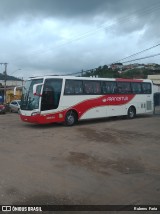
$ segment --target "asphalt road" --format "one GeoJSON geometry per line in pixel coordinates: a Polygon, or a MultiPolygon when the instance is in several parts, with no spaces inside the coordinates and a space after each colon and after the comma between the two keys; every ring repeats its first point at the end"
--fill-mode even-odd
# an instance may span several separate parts
{"type": "Polygon", "coordinates": [[[21,205],[28,204],[44,205],[63,204],[95,204],[116,204],[120,205],[137,204],[148,204],[146,205],[160,204],[160,116],[140,116],[135,119],[131,120],[116,118],[111,118],[103,120],[84,121],[73,127],[66,127],[61,124],[41,125],[28,124],[21,121],[18,114],[14,113],[8,113],[5,115],[0,115],[0,204],[17,204],[21,205]]]}

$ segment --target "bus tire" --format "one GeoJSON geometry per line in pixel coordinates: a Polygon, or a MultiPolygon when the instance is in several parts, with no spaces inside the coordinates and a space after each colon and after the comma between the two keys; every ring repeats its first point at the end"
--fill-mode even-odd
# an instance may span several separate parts
{"type": "Polygon", "coordinates": [[[73,126],[77,121],[77,116],[76,112],[75,112],[71,110],[67,112],[65,118],[65,125],[68,126],[73,126]]]}
{"type": "Polygon", "coordinates": [[[135,107],[131,106],[130,108],[129,106],[128,113],[128,118],[131,119],[135,118],[136,114],[136,110],[135,107]]]}

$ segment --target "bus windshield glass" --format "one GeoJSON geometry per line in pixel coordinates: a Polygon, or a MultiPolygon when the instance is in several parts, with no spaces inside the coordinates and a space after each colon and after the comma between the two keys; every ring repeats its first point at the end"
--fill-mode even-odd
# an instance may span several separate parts
{"type": "MultiPolygon", "coordinates": [[[[26,81],[25,86],[24,85],[22,93],[21,106],[21,110],[30,110],[39,109],[39,101],[40,97],[38,96],[34,96],[33,93],[33,85],[36,84],[43,83],[43,79],[34,79],[32,80],[33,79],[26,81]]],[[[39,90],[41,90],[41,87],[39,87],[39,90]]],[[[40,91],[39,92],[40,94],[40,91]]]]}

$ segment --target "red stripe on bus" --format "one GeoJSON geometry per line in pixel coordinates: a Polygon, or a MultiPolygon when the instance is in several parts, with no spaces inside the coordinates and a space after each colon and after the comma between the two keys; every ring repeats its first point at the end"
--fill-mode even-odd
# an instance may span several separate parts
{"type": "Polygon", "coordinates": [[[65,119],[66,112],[67,112],[72,109],[73,110],[75,110],[78,114],[78,118],[81,118],[85,113],[91,109],[98,107],[105,106],[120,105],[124,105],[131,101],[135,96],[134,94],[121,94],[123,95],[117,94],[109,94],[111,95],[106,95],[91,99],[83,101],[64,110],[60,111],[56,113],[48,114],[40,114],[32,116],[30,116],[20,115],[21,119],[25,122],[35,123],[44,124],[56,122],[63,122],[65,119]]]}
{"type": "Polygon", "coordinates": [[[134,94],[130,95],[122,95],[110,94],[112,95],[108,95],[102,96],[97,98],[84,101],[74,106],[70,107],[70,109],[74,109],[78,112],[79,118],[86,112],[91,109],[94,108],[103,106],[118,105],[122,105],[126,104],[132,100],[135,95],[134,94]]]}
{"type": "Polygon", "coordinates": [[[143,82],[143,80],[139,79],[126,79],[120,78],[116,78],[116,81],[121,82],[143,82]]]}

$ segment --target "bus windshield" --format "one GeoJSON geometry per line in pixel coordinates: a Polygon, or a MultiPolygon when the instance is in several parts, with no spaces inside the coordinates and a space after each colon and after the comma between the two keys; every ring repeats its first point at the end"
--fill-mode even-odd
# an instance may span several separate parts
{"type": "MultiPolygon", "coordinates": [[[[25,86],[23,88],[21,102],[21,110],[30,110],[39,109],[39,101],[40,97],[38,96],[34,96],[33,93],[33,85],[36,84],[43,83],[43,79],[32,79],[34,80],[30,80],[26,81],[25,86]]],[[[39,89],[40,91],[40,88],[39,89]]]]}

